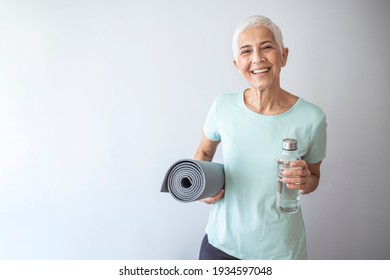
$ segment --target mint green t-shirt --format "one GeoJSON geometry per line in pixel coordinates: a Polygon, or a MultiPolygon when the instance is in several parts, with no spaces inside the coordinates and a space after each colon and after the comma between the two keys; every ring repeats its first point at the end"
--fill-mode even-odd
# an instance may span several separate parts
{"type": "Polygon", "coordinates": [[[293,138],[298,140],[298,153],[309,164],[317,163],[325,159],[326,149],[326,117],[323,110],[301,98],[285,113],[273,116],[266,116],[255,113],[245,106],[242,93],[222,94],[213,102],[206,119],[204,130],[206,137],[213,141],[221,141],[224,162],[225,176],[225,194],[223,199],[212,205],[206,230],[210,244],[228,254],[241,259],[307,259],[305,228],[301,211],[295,214],[288,215],[279,213],[276,208],[276,188],[277,176],[276,161],[282,150],[282,140],[286,138],[293,138]]]}

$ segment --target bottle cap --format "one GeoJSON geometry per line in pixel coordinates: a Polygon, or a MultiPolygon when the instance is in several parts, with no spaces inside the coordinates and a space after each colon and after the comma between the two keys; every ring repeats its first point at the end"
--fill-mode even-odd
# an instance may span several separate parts
{"type": "Polygon", "coordinates": [[[285,150],[296,150],[297,148],[297,140],[295,139],[284,139],[283,141],[282,148],[285,150]]]}

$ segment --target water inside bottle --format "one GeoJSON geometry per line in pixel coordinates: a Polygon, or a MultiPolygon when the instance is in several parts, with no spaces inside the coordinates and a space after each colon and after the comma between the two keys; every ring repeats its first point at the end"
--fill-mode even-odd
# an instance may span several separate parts
{"type": "Polygon", "coordinates": [[[300,207],[300,194],[299,190],[294,190],[287,187],[286,185],[287,184],[282,181],[283,176],[282,173],[284,170],[299,169],[301,168],[291,167],[290,167],[283,164],[279,164],[278,171],[278,184],[277,182],[278,201],[277,205],[279,212],[287,214],[291,214],[296,213],[299,211],[300,207]]]}

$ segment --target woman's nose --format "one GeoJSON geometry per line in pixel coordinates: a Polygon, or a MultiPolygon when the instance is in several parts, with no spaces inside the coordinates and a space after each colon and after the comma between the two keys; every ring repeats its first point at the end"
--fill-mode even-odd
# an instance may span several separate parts
{"type": "Polygon", "coordinates": [[[260,52],[255,52],[253,53],[252,62],[253,64],[261,62],[264,62],[265,60],[265,59],[264,55],[260,52]]]}

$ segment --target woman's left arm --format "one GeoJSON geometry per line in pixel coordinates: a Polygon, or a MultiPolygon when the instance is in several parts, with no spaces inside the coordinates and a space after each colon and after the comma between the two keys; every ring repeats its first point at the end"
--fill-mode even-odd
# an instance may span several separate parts
{"type": "Polygon", "coordinates": [[[301,169],[294,169],[288,170],[283,172],[283,181],[287,183],[287,187],[291,189],[296,189],[301,191],[301,194],[307,194],[312,192],[316,190],[319,184],[320,176],[320,168],[321,162],[313,164],[308,164],[303,160],[299,160],[291,163],[291,167],[298,167],[301,169]]]}

